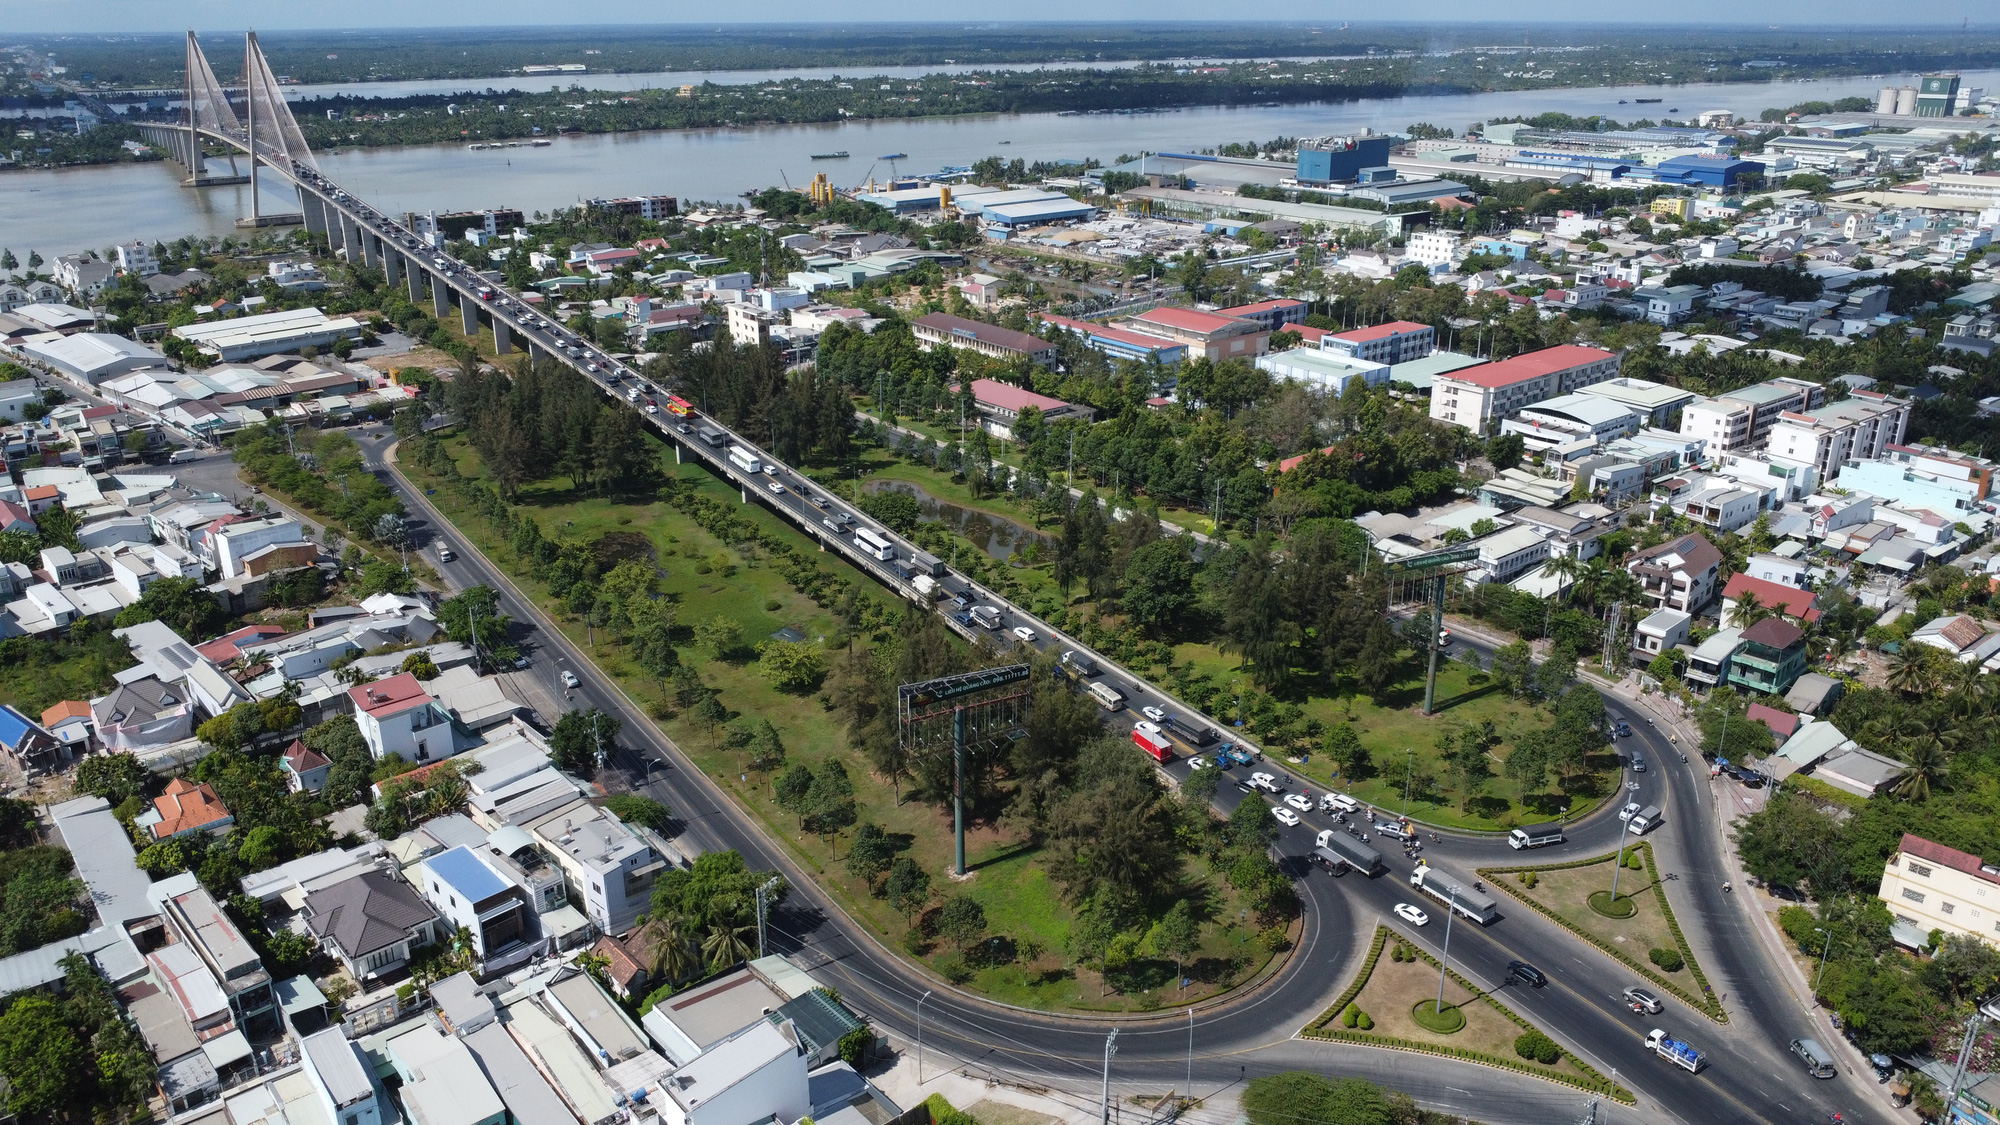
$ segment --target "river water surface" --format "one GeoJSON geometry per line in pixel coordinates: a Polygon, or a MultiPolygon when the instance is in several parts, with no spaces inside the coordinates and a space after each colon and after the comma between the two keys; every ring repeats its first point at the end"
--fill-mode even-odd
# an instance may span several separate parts
{"type": "Polygon", "coordinates": [[[1005,561],[1035,542],[1047,549],[1053,549],[1055,539],[1025,525],[982,511],[968,508],[937,498],[916,484],[898,480],[876,479],[864,483],[864,491],[871,493],[890,491],[900,492],[916,498],[925,522],[942,522],[994,559],[1005,561]]]}
{"type": "MultiPolygon", "coordinates": [[[[996,155],[1029,161],[1101,159],[1146,151],[1185,151],[1235,141],[1401,129],[1420,120],[1462,132],[1471,122],[1552,111],[1630,119],[1725,109],[1754,119],[1764,108],[1851,96],[1873,97],[1879,86],[1904,80],[1877,76],[1773,84],[1584,88],[1410,97],[1305,105],[1200,108],[1134,115],[990,115],[596,135],[558,139],[550,147],[471,151],[458,144],[344,150],[319,157],[325,174],[389,214],[511,206],[530,212],[574,205],[582,198],[661,193],[691,200],[733,200],[743,191],[785,183],[800,187],[820,170],[842,186],[885,177],[892,166],[877,155],[907,153],[896,170],[917,174],[996,155]],[[809,155],[841,149],[855,154],[848,160],[814,162],[809,155]],[[1650,96],[1665,99],[1658,105],[1635,103],[1650,96]]],[[[30,247],[46,258],[130,239],[232,234],[235,217],[247,213],[247,186],[184,190],[178,165],[164,163],[0,172],[0,243],[24,259],[30,247]]],[[[265,211],[295,210],[297,198],[270,180],[263,193],[265,211]]],[[[2000,85],[2000,70],[1965,73],[1965,86],[2000,85]]],[[[584,76],[592,84],[617,76],[584,76]]]]}

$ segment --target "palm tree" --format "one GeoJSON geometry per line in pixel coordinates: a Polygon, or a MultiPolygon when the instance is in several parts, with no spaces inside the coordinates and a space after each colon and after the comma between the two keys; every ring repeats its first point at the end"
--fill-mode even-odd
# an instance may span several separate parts
{"type": "Polygon", "coordinates": [[[1640,601],[1644,595],[1644,588],[1637,578],[1628,571],[1621,568],[1607,567],[1607,571],[1600,584],[1599,598],[1604,601],[1631,604],[1640,601]]]}
{"type": "Polygon", "coordinates": [[[1730,624],[1739,629],[1747,629],[1778,612],[1774,607],[1763,606],[1755,592],[1746,590],[1740,595],[1731,611],[1730,624]]]}
{"type": "Polygon", "coordinates": [[[1577,581],[1586,569],[1586,564],[1573,554],[1564,553],[1553,556],[1546,565],[1547,573],[1559,581],[1564,599],[1566,603],[1574,592],[1577,581]]]}
{"type": "Polygon", "coordinates": [[[1602,558],[1596,558],[1585,565],[1577,577],[1575,585],[1575,592],[1581,595],[1585,603],[1595,607],[1612,570],[1602,558]]]}
{"type": "Polygon", "coordinates": [[[1892,689],[1912,696],[1925,694],[1934,683],[1932,647],[1907,640],[1892,658],[1885,683],[1892,689]]]}
{"type": "Polygon", "coordinates": [[[685,917],[675,914],[666,914],[648,919],[639,930],[639,946],[650,950],[648,969],[653,976],[668,983],[677,983],[688,978],[701,968],[702,963],[697,954],[692,929],[685,917]]]}
{"type": "Polygon", "coordinates": [[[1942,779],[1949,763],[1949,752],[1944,739],[1932,729],[1927,737],[1915,740],[1903,746],[1902,755],[1907,767],[1893,787],[1895,794],[1906,799],[1920,801],[1929,797],[1933,782],[1942,779]]]}
{"type": "Polygon", "coordinates": [[[718,968],[749,959],[754,951],[750,941],[755,929],[753,925],[734,918],[720,918],[710,924],[701,949],[711,968],[718,968]]]}

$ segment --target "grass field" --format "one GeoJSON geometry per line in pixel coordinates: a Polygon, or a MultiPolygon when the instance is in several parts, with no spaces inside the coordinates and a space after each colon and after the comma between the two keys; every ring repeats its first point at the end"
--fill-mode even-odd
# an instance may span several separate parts
{"type": "MultiPolygon", "coordinates": [[[[779,691],[757,673],[755,662],[712,661],[692,648],[682,648],[682,659],[695,664],[733,716],[767,718],[779,732],[791,762],[812,765],[838,754],[855,780],[860,817],[908,840],[910,856],[931,875],[937,903],[958,892],[980,901],[1005,958],[969,957],[970,985],[1008,1002],[1045,1009],[1079,1006],[1111,1010],[1141,1009],[1201,999],[1254,976],[1272,957],[1253,932],[1231,925],[1209,924],[1184,996],[1167,962],[1143,962],[1119,975],[1107,995],[1095,973],[1064,967],[1071,913],[1028,848],[990,822],[968,821],[967,855],[972,877],[960,887],[946,877],[952,849],[950,810],[897,799],[891,787],[872,778],[863,756],[850,746],[825,694],[794,695],[779,691]]],[[[677,599],[682,627],[722,616],[738,622],[752,645],[787,627],[816,642],[834,632],[831,615],[789,584],[755,547],[729,547],[670,504],[641,498],[614,499],[573,491],[566,480],[544,479],[523,488],[517,507],[534,516],[549,537],[590,542],[608,533],[638,536],[657,559],[663,593],[677,599]]],[[[843,842],[800,833],[796,818],[775,804],[771,775],[751,775],[742,752],[727,748],[719,735],[662,706],[663,688],[629,662],[623,650],[567,613],[516,559],[510,546],[462,492],[446,485],[430,497],[466,538],[505,571],[650,715],[669,714],[657,723],[699,766],[767,827],[849,912],[899,949],[910,926],[901,915],[845,871],[843,842]]],[[[1235,918],[1234,892],[1190,861],[1191,897],[1211,920],[1235,918]]],[[[663,470],[713,498],[739,505],[738,492],[696,464],[678,466],[658,447],[663,470]]],[[[872,580],[831,553],[818,563],[885,602],[892,600],[872,580]]],[[[807,542],[774,514],[755,503],[737,508],[761,529],[807,542]]],[[[462,478],[482,479],[478,457],[461,437],[446,442],[462,478]]],[[[925,955],[933,967],[957,965],[957,953],[936,942],[925,955]]],[[[440,483],[406,460],[399,467],[421,486],[440,483]]]]}

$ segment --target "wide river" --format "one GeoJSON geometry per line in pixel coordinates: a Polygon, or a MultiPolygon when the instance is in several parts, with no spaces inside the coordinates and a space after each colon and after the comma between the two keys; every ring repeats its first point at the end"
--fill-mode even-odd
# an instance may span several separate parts
{"type": "MultiPolygon", "coordinates": [[[[1184,151],[1231,142],[1260,142],[1282,135],[1308,137],[1429,123],[1462,131],[1472,122],[1552,111],[1631,119],[1725,109],[1753,118],[1766,108],[1852,96],[1873,97],[1881,85],[1908,83],[1903,76],[1876,76],[1773,84],[1588,88],[1411,97],[1306,105],[1192,109],[1139,115],[997,115],[615,134],[558,139],[551,147],[473,151],[456,144],[342,150],[319,158],[325,174],[388,213],[511,206],[531,212],[573,205],[583,198],[641,194],[671,194],[685,200],[734,200],[741,192],[787,182],[800,187],[820,170],[843,186],[886,176],[890,167],[877,156],[907,152],[895,165],[903,173],[921,173],[995,156],[1028,160],[1101,160],[1146,151],[1184,151]],[[812,161],[811,153],[851,151],[847,161],[812,161]],[[1660,104],[1636,104],[1639,98],[1662,98],[1660,104]]],[[[179,165],[161,163],[0,172],[0,244],[25,259],[31,247],[47,258],[135,238],[155,240],[234,233],[235,217],[247,213],[247,186],[181,189],[179,165]]],[[[295,210],[296,198],[272,178],[263,191],[265,211],[295,210]]],[[[1964,86],[1993,88],[2000,71],[1965,73],[1964,86]]]]}

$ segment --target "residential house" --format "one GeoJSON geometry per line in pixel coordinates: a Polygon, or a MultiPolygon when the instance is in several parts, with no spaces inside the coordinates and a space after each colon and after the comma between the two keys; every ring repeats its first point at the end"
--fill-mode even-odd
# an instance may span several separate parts
{"type": "Polygon", "coordinates": [[[411,673],[401,673],[386,679],[350,688],[348,693],[360,731],[373,756],[378,760],[392,754],[419,764],[450,757],[460,749],[449,714],[411,673]]]}
{"type": "Polygon", "coordinates": [[[285,771],[287,787],[293,792],[319,793],[325,784],[331,767],[330,759],[318,751],[295,739],[284,751],[281,760],[281,768],[285,771]]]}
{"type": "Polygon", "coordinates": [[[1635,663],[1648,663],[1660,653],[1673,650],[1686,642],[1690,634],[1691,615],[1681,611],[1663,608],[1658,609],[1639,621],[1635,627],[1634,640],[1635,663]]]}
{"type": "Polygon", "coordinates": [[[1033,406],[1045,422],[1076,418],[1094,422],[1097,412],[1093,407],[1075,405],[992,379],[974,379],[971,387],[975,406],[987,431],[1004,440],[1012,440],[1012,428],[1024,410],[1033,406]]]}
{"type": "Polygon", "coordinates": [[[1468,545],[1479,551],[1477,577],[1481,582],[1509,582],[1547,559],[1550,554],[1549,541],[1531,527],[1516,525],[1483,537],[1468,545]]]}
{"type": "Polygon", "coordinates": [[[110,752],[139,752],[158,749],[190,739],[195,725],[195,714],[188,695],[175,686],[151,676],[120,684],[105,696],[91,702],[91,713],[101,744],[110,752]]]}
{"type": "Polygon", "coordinates": [[[578,801],[522,825],[540,847],[563,871],[571,902],[578,903],[601,933],[620,934],[630,930],[649,905],[653,885],[666,867],[666,860],[640,832],[599,807],[578,801]]]}
{"type": "Polygon", "coordinates": [[[1803,630],[1786,620],[1773,617],[1759,621],[1742,631],[1743,647],[1732,657],[1728,680],[1732,686],[1783,697],[1806,669],[1806,638],[1803,630]]]}
{"type": "Polygon", "coordinates": [[[175,778],[169,782],[161,796],[154,799],[153,808],[133,819],[136,826],[145,829],[152,840],[161,841],[202,834],[220,834],[233,825],[233,816],[208,782],[195,783],[182,778],[175,778]]]}
{"type": "Polygon", "coordinates": [[[336,957],[356,980],[364,982],[406,966],[415,950],[439,939],[438,916],[414,889],[388,872],[372,869],[307,894],[303,912],[306,925],[324,950],[336,957]]]}
{"type": "Polygon", "coordinates": [[[1793,712],[1772,707],[1762,703],[1751,703],[1746,707],[1745,720],[1760,723],[1772,732],[1776,745],[1781,745],[1797,731],[1801,724],[1801,717],[1793,712]]]}
{"type": "Polygon", "coordinates": [[[1684,536],[1645,550],[1635,552],[1627,558],[1626,567],[1640,582],[1646,596],[1657,606],[1692,613],[1700,611],[1714,595],[1722,558],[1721,553],[1699,533],[1684,536]]]}
{"type": "Polygon", "coordinates": [[[1990,671],[2000,660],[2000,629],[1970,615],[1956,614],[1936,618],[1919,627],[1910,637],[1910,643],[1922,644],[1939,649],[1959,663],[1977,665],[1990,671]]]}
{"type": "Polygon", "coordinates": [[[805,1054],[788,1024],[781,1027],[761,1018],[678,1068],[665,1084],[666,1096],[659,1107],[662,1125],[740,1125],[745,1121],[775,1119],[789,1121],[808,1115],[812,1107],[805,1054]]]}
{"type": "Polygon", "coordinates": [[[447,927],[464,928],[470,935],[473,952],[484,971],[494,971],[516,964],[539,951],[534,916],[520,889],[487,864],[479,852],[461,845],[420,861],[419,890],[439,914],[447,927]]]}
{"type": "Polygon", "coordinates": [[[1887,860],[1878,894],[1893,916],[1924,946],[1928,946],[1927,934],[1934,931],[1975,937],[1991,946],[2000,947],[2000,865],[1988,864],[1981,858],[1912,834],[1904,834],[1896,852],[1887,860]]]}
{"type": "Polygon", "coordinates": [[[376,1090],[371,1069],[358,1044],[348,1039],[342,1028],[332,1027],[304,1037],[300,1042],[301,1058],[327,1125],[383,1125],[385,1114],[376,1090]]]}
{"type": "Polygon", "coordinates": [[[0,749],[14,766],[30,777],[52,772],[67,766],[72,759],[72,747],[11,706],[0,705],[0,749]]]}
{"type": "Polygon", "coordinates": [[[1691,652],[1683,676],[1684,681],[1700,694],[1722,684],[1728,678],[1733,658],[1743,647],[1742,630],[1732,627],[1718,629],[1691,652]]]}
{"type": "Polygon", "coordinates": [[[86,753],[93,747],[95,736],[95,724],[90,704],[80,700],[65,700],[45,709],[41,717],[41,726],[68,746],[74,757],[86,753]]]}
{"type": "Polygon", "coordinates": [[[246,1034],[255,1034],[258,1027],[274,1027],[280,1020],[273,982],[253,947],[206,889],[199,886],[189,874],[182,884],[180,876],[153,885],[148,894],[156,899],[167,926],[180,942],[192,948],[223,993],[233,1017],[246,1034]]]}
{"type": "Polygon", "coordinates": [[[1766,610],[1776,610],[1781,616],[1808,626],[1820,619],[1821,613],[1816,606],[1816,594],[1810,590],[1760,579],[1746,572],[1740,572],[1731,576],[1722,592],[1721,620],[1736,624],[1736,608],[1746,597],[1754,598],[1756,605],[1766,610]]]}

